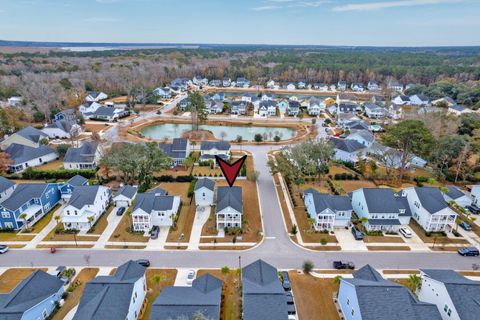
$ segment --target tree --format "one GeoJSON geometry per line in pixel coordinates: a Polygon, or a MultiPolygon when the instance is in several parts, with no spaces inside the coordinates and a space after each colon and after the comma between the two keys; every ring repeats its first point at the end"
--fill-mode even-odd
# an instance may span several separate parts
{"type": "Polygon", "coordinates": [[[281,155],[280,157],[268,161],[268,163],[272,175],[279,173],[282,175],[284,179],[288,181],[301,174],[297,168],[293,166],[291,162],[281,155]]]}
{"type": "Polygon", "coordinates": [[[46,118],[44,113],[41,112],[37,110],[33,114],[33,121],[38,123],[40,122],[44,122],[46,118]]]}
{"type": "Polygon", "coordinates": [[[428,154],[429,147],[433,139],[430,133],[421,120],[406,120],[392,126],[382,137],[383,144],[396,149],[401,152],[399,167],[400,171],[399,176],[399,183],[401,183],[405,172],[414,154],[422,156],[428,154]]]}
{"type": "Polygon", "coordinates": [[[412,291],[410,292],[414,293],[421,288],[422,282],[420,277],[416,274],[410,274],[407,280],[407,287],[412,291]]]}
{"type": "Polygon", "coordinates": [[[228,273],[229,275],[230,270],[228,266],[224,266],[224,268],[223,266],[221,270],[223,277],[224,275],[224,281],[226,284],[228,273]]]}
{"type": "Polygon", "coordinates": [[[55,217],[54,215],[54,218],[56,222],[57,226],[61,218],[60,215],[56,215],[55,217]]]}
{"type": "Polygon", "coordinates": [[[314,263],[312,261],[308,260],[304,261],[304,262],[302,266],[302,269],[305,274],[309,274],[313,271],[314,267],[314,263]]]}
{"type": "Polygon", "coordinates": [[[238,143],[241,143],[243,139],[241,135],[237,135],[236,140],[234,140],[238,143]]]}
{"type": "Polygon", "coordinates": [[[92,216],[88,216],[87,219],[89,223],[89,227],[91,230],[92,226],[92,222],[94,221],[94,217],[92,216]]]}
{"type": "Polygon", "coordinates": [[[274,138],[274,142],[278,142],[277,143],[281,141],[281,138],[277,135],[275,135],[274,138]]]}
{"type": "Polygon", "coordinates": [[[343,278],[341,275],[338,275],[334,277],[334,280],[333,280],[336,285],[339,285],[341,281],[343,278]]]}
{"type": "Polygon", "coordinates": [[[430,161],[434,166],[438,177],[443,178],[448,174],[448,171],[453,162],[454,159],[456,159],[463,149],[467,142],[464,136],[454,135],[452,136],[446,136],[442,137],[437,140],[432,148],[432,152],[430,156],[430,161]]]}
{"type": "Polygon", "coordinates": [[[61,144],[57,146],[56,150],[59,156],[62,158],[64,157],[67,151],[71,146],[72,145],[65,144],[61,144]]]}
{"type": "Polygon", "coordinates": [[[374,178],[376,178],[377,172],[378,167],[376,162],[374,160],[370,160],[368,163],[370,169],[371,175],[374,178]]]}
{"type": "Polygon", "coordinates": [[[254,141],[258,143],[263,141],[263,137],[262,134],[258,133],[254,135],[254,141]]]}
{"type": "Polygon", "coordinates": [[[14,163],[13,162],[10,157],[6,152],[2,152],[0,149],[0,174],[6,174],[8,170],[9,166],[10,166],[14,163]]]}
{"type": "Polygon", "coordinates": [[[294,236],[295,235],[298,233],[298,228],[296,224],[293,224],[291,228],[291,232],[294,236]]]}
{"type": "Polygon", "coordinates": [[[227,133],[226,132],[222,130],[220,133],[221,140],[223,141],[227,135],[227,133]]]}
{"type": "Polygon", "coordinates": [[[24,228],[27,229],[28,229],[28,222],[26,218],[27,217],[26,213],[23,213],[19,215],[19,218],[24,220],[24,228]]]}
{"type": "Polygon", "coordinates": [[[192,122],[192,130],[194,130],[198,131],[199,128],[199,124],[203,122],[207,119],[208,115],[203,97],[197,92],[196,92],[194,93],[193,93],[188,96],[190,103],[192,122]]]}
{"type": "Polygon", "coordinates": [[[164,279],[163,275],[159,274],[154,274],[151,279],[156,285],[160,291],[160,282],[164,280],[164,279]]]}
{"type": "Polygon", "coordinates": [[[45,137],[41,139],[39,140],[41,141],[39,141],[41,145],[48,145],[49,143],[49,139],[45,137]]]}
{"type": "Polygon", "coordinates": [[[335,153],[333,144],[329,141],[325,139],[319,139],[314,141],[304,141],[288,148],[283,152],[284,156],[291,160],[292,163],[302,175],[321,177],[328,172],[328,166],[329,162],[333,157],[335,153]]]}

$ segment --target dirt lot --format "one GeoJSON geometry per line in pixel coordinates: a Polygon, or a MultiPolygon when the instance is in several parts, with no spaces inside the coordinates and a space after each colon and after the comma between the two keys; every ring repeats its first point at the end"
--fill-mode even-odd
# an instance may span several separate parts
{"type": "Polygon", "coordinates": [[[143,233],[133,233],[129,231],[131,227],[132,222],[131,217],[131,208],[122,217],[120,222],[110,237],[109,241],[114,242],[144,242],[142,243],[148,242],[149,238],[144,236],[143,237],[143,233]]]}
{"type": "Polygon", "coordinates": [[[33,239],[34,237],[34,235],[25,235],[15,232],[0,232],[0,241],[28,241],[33,239]]]}
{"type": "Polygon", "coordinates": [[[339,184],[343,189],[345,193],[346,194],[355,190],[362,188],[376,188],[377,186],[376,184],[371,181],[367,180],[336,180],[335,182],[339,184]]]}
{"type": "Polygon", "coordinates": [[[425,232],[415,220],[411,219],[410,222],[409,226],[412,230],[414,232],[420,237],[422,241],[426,243],[445,244],[449,243],[450,244],[469,244],[468,240],[462,239],[455,239],[449,238],[445,236],[437,234],[427,237],[425,232]]]}
{"type": "Polygon", "coordinates": [[[37,169],[42,170],[53,170],[62,169],[63,167],[63,160],[60,160],[60,159],[42,165],[42,166],[37,167],[37,169]]]}
{"type": "Polygon", "coordinates": [[[405,242],[402,237],[380,236],[365,236],[363,240],[366,243],[403,243],[405,242]]]}
{"type": "MultiPolygon", "coordinates": [[[[261,221],[259,205],[256,183],[248,180],[237,180],[234,185],[242,187],[243,199],[243,208],[244,212],[243,219],[243,232],[241,241],[246,242],[257,242],[261,240],[262,225],[261,221]]],[[[211,217],[205,224],[202,230],[202,236],[215,235],[217,234],[215,219],[211,217]]],[[[217,242],[231,242],[233,237],[234,236],[227,236],[224,238],[217,238],[217,242]]],[[[216,181],[216,186],[226,186],[228,185],[226,180],[216,181]]],[[[212,242],[209,238],[206,242],[212,242]]],[[[202,239],[203,243],[206,239],[202,239]]]]}
{"type": "MultiPolygon", "coordinates": [[[[20,282],[26,278],[37,269],[33,268],[12,268],[5,271],[4,273],[0,275],[0,293],[7,293],[14,289],[20,282]]],[[[46,271],[48,270],[44,268],[40,270],[46,271]]]]}
{"type": "Polygon", "coordinates": [[[154,301],[164,287],[173,285],[175,281],[177,270],[173,269],[152,269],[148,268],[146,272],[147,287],[148,289],[146,297],[147,301],[147,306],[145,310],[144,315],[141,319],[144,320],[148,320],[150,315],[152,305],[154,301]],[[154,281],[154,275],[160,275],[160,280],[158,284],[154,281]]]}
{"type": "Polygon", "coordinates": [[[77,242],[86,241],[96,241],[98,238],[98,236],[81,236],[68,233],[55,233],[55,230],[63,230],[64,228],[62,223],[58,223],[58,225],[42,240],[45,241],[79,241],[77,242]]]}
{"type": "Polygon", "coordinates": [[[101,235],[104,231],[108,225],[108,219],[107,221],[108,216],[112,211],[114,207],[115,206],[110,206],[104,214],[102,214],[95,224],[88,233],[91,234],[101,235]]]}
{"type": "Polygon", "coordinates": [[[198,270],[197,278],[207,273],[218,278],[223,281],[222,293],[222,297],[221,312],[220,319],[225,320],[234,320],[241,319],[241,313],[242,293],[238,275],[236,274],[236,270],[231,270],[227,275],[223,275],[220,270],[198,270]]]}
{"type": "Polygon", "coordinates": [[[99,132],[102,130],[108,129],[110,127],[107,123],[103,122],[98,122],[100,123],[88,123],[84,125],[84,130],[88,132],[98,133],[99,132]]]}
{"type": "Polygon", "coordinates": [[[289,275],[292,286],[293,293],[299,319],[322,320],[335,320],[340,319],[336,308],[333,299],[334,296],[338,290],[338,284],[336,284],[334,279],[321,279],[306,275],[300,274],[295,271],[290,271],[289,275]]]}
{"type": "Polygon", "coordinates": [[[86,284],[95,277],[99,270],[98,268],[86,268],[82,269],[75,279],[71,282],[74,283],[78,280],[80,284],[73,292],[69,294],[64,304],[53,317],[52,320],[63,320],[70,310],[78,304],[83,293],[86,284]]]}

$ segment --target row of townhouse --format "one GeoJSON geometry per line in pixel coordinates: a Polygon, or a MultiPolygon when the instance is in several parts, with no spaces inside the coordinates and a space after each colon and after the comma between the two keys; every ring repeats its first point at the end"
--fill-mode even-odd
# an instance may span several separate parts
{"type": "MultiPolygon", "coordinates": [[[[151,304],[151,308],[147,309],[148,302],[147,294],[152,288],[148,287],[146,268],[132,259],[119,266],[112,275],[99,275],[86,283],[77,307],[71,312],[71,320],[136,320],[147,317],[153,320],[180,319],[200,319],[221,320],[222,281],[208,273],[193,280],[191,286],[165,286],[151,304]]],[[[23,280],[10,292],[0,295],[0,319],[47,319],[53,317],[58,308],[62,308],[62,297],[65,291],[65,284],[59,277],[41,270],[36,270],[23,280]]],[[[262,260],[257,260],[241,269],[243,319],[288,320],[287,299],[279,278],[277,269],[262,260]]]]}
{"type": "Polygon", "coordinates": [[[315,230],[332,230],[338,227],[346,227],[350,225],[351,216],[354,211],[359,218],[366,218],[365,228],[369,231],[398,232],[400,227],[407,226],[412,218],[427,232],[451,232],[458,214],[449,207],[449,202],[454,201],[461,206],[478,205],[480,196],[480,186],[473,186],[470,195],[454,186],[448,186],[449,192],[445,193],[436,187],[412,187],[395,192],[388,188],[363,188],[355,190],[347,196],[323,194],[313,189],[304,190],[304,201],[308,216],[314,220],[315,230]]]}
{"type": "Polygon", "coordinates": [[[353,273],[353,278],[341,278],[337,301],[344,320],[398,319],[441,320],[472,320],[477,319],[480,308],[478,301],[480,297],[480,283],[469,279],[452,270],[444,269],[420,269],[421,284],[414,294],[410,290],[396,282],[384,279],[381,274],[368,264],[353,273]]]}

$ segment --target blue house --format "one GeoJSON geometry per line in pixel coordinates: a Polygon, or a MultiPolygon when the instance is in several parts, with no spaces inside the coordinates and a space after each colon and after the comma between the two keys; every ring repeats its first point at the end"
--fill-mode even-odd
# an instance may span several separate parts
{"type": "Polygon", "coordinates": [[[386,280],[373,268],[368,264],[357,271],[353,273],[353,278],[347,278],[341,279],[338,296],[338,303],[345,320],[376,320],[380,319],[399,320],[408,320],[412,319],[421,320],[438,320],[442,319],[437,307],[433,304],[418,301],[410,291],[405,287],[397,283],[386,280]]]}
{"type": "Polygon", "coordinates": [[[75,187],[88,185],[88,180],[82,176],[78,175],[76,175],[64,183],[58,185],[58,189],[59,189],[61,195],[61,199],[68,200],[71,196],[75,188],[75,187]]]}
{"type": "Polygon", "coordinates": [[[0,294],[0,319],[14,320],[15,319],[28,320],[47,319],[55,309],[64,292],[63,283],[60,279],[41,270],[37,270],[28,277],[19,283],[10,293],[4,294],[0,294]]]}
{"type": "Polygon", "coordinates": [[[60,201],[60,192],[57,184],[42,184],[19,184],[8,199],[7,199],[0,204],[0,229],[20,229],[24,227],[25,219],[29,227],[34,224],[52,209],[60,201]],[[19,217],[23,214],[27,215],[24,219],[19,217]]]}
{"type": "Polygon", "coordinates": [[[326,194],[322,194],[311,188],[304,191],[304,201],[310,218],[314,219],[314,227],[317,231],[328,230],[332,230],[336,227],[345,227],[349,226],[352,210],[352,206],[350,198],[347,196],[343,196],[326,194]]]}

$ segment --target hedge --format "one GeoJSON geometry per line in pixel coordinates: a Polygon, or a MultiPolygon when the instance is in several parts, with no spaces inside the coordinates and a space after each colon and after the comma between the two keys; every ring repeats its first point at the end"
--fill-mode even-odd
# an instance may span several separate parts
{"type": "Polygon", "coordinates": [[[96,175],[96,170],[69,170],[65,169],[51,170],[42,170],[34,169],[30,167],[21,174],[23,179],[33,180],[56,179],[69,179],[77,175],[80,175],[88,179],[94,178],[96,175]]]}
{"type": "Polygon", "coordinates": [[[153,179],[159,182],[190,182],[194,180],[195,178],[195,177],[188,175],[190,176],[180,176],[174,177],[170,175],[161,175],[163,176],[155,177],[153,179]]]}

